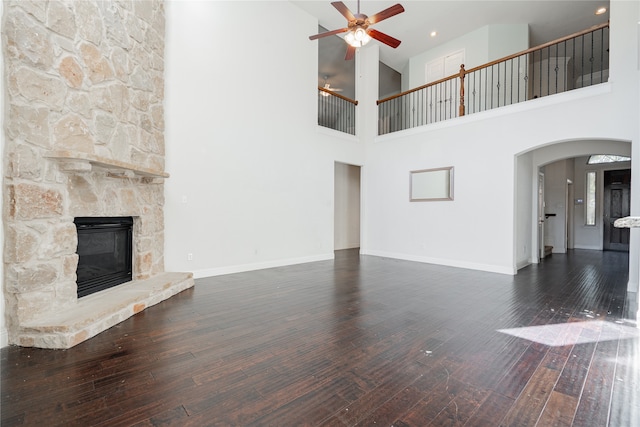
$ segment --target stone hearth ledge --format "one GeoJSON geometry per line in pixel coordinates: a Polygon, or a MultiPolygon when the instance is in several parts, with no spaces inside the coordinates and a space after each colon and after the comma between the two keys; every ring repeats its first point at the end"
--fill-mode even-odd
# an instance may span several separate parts
{"type": "Polygon", "coordinates": [[[18,345],[26,347],[34,347],[56,349],[68,349],[129,318],[147,308],[167,299],[180,292],[194,286],[193,273],[173,273],[161,273],[149,279],[132,281],[121,285],[80,298],[76,306],[68,308],[59,313],[44,313],[37,318],[22,325],[18,335],[18,345]]]}
{"type": "Polygon", "coordinates": [[[625,217],[615,220],[614,225],[617,228],[636,228],[640,227],[640,217],[634,217],[628,216],[630,217],[625,217]]]}

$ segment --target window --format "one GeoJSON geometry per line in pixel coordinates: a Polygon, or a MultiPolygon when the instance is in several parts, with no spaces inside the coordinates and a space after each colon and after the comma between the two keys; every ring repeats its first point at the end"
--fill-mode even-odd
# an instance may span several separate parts
{"type": "Polygon", "coordinates": [[[585,224],[587,225],[594,226],[596,223],[596,171],[588,171],[586,178],[586,213],[585,224]]]}
{"type": "Polygon", "coordinates": [[[594,164],[611,163],[629,161],[632,159],[626,156],[610,155],[593,155],[589,157],[588,164],[594,164]]]}

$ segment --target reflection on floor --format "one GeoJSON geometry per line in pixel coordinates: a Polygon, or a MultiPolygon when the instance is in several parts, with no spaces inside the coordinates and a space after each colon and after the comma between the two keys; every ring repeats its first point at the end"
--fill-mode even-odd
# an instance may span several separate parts
{"type": "Polygon", "coordinates": [[[595,321],[589,321],[553,324],[549,324],[538,326],[531,326],[498,330],[501,332],[552,347],[574,345],[588,343],[597,343],[610,340],[635,339],[640,338],[640,330],[635,326],[635,322],[619,320],[613,322],[597,320],[595,321]]]}

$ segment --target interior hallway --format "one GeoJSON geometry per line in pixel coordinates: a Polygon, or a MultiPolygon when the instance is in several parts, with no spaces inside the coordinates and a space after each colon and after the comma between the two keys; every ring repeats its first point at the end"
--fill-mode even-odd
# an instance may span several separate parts
{"type": "Polygon", "coordinates": [[[201,279],[195,287],[146,310],[68,351],[12,347],[2,348],[1,425],[145,425],[238,425],[425,426],[430,425],[503,426],[607,426],[640,425],[640,330],[634,327],[637,304],[626,296],[628,253],[578,250],[554,255],[511,276],[359,255],[356,250],[338,251],[335,260],[201,279]]]}

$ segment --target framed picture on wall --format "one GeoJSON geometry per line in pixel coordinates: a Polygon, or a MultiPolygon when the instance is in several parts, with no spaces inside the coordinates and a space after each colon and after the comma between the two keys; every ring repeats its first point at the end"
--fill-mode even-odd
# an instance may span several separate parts
{"type": "Polygon", "coordinates": [[[453,175],[454,167],[447,167],[410,171],[410,202],[425,201],[448,201],[453,200],[453,175]]]}

